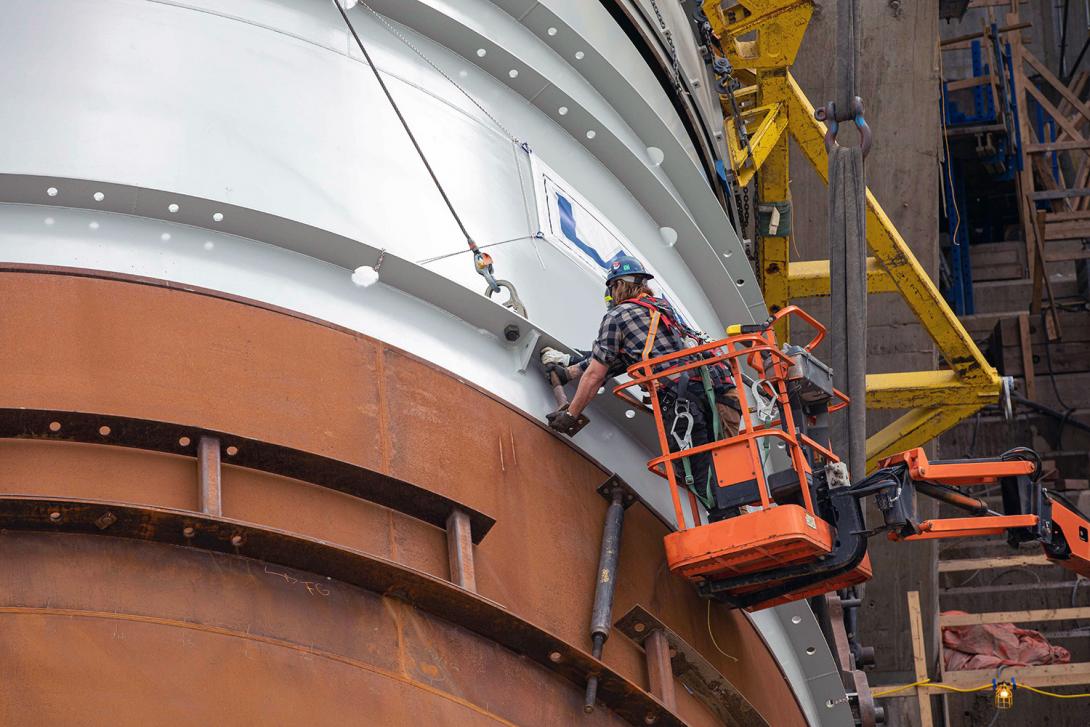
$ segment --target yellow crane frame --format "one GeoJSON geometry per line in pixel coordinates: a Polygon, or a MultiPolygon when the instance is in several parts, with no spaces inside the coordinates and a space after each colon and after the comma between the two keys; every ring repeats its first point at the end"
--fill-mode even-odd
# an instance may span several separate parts
{"type": "MultiPolygon", "coordinates": [[[[999,398],[1002,382],[995,369],[990,366],[868,188],[867,193],[867,244],[873,256],[867,259],[868,293],[899,293],[935,343],[949,369],[867,375],[867,407],[877,409],[909,409],[904,415],[867,439],[867,468],[871,471],[881,458],[924,444],[999,398]]],[[[750,138],[749,149],[739,141],[729,117],[725,126],[731,166],[741,186],[749,183],[759,168],[759,197],[764,204],[790,200],[788,140],[793,138],[809,162],[827,183],[828,156],[824,142],[826,126],[814,117],[814,108],[789,72],[812,14],[812,0],[740,0],[725,10],[722,0],[704,0],[702,7],[728,61],[755,82],[735,92],[735,98],[746,106],[739,114],[750,138]]],[[[758,254],[758,276],[770,311],[775,312],[795,298],[829,295],[829,260],[790,262],[788,237],[763,237],[758,254]]],[[[726,116],[732,113],[727,95],[720,97],[726,116]]],[[[776,333],[785,341],[788,332],[785,325],[776,333]]]]}

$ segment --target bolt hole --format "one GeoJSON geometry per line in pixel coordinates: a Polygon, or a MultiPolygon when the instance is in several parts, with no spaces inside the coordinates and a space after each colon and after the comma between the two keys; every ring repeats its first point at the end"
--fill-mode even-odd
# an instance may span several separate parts
{"type": "Polygon", "coordinates": [[[549,27],[547,30],[547,34],[550,36],[556,36],[558,32],[558,29],[554,27],[549,27]]]}
{"type": "Polygon", "coordinates": [[[568,107],[564,106],[560,106],[558,109],[558,113],[562,116],[567,115],[568,111],[569,111],[568,107]]]}
{"type": "Polygon", "coordinates": [[[739,288],[745,285],[745,280],[740,278],[736,280],[736,284],[739,288]]]}
{"type": "Polygon", "coordinates": [[[635,418],[636,414],[635,410],[629,409],[624,412],[626,413],[625,414],[626,418],[631,419],[635,418]]]}
{"type": "Polygon", "coordinates": [[[518,77],[519,73],[520,72],[516,69],[511,69],[508,73],[509,78],[514,79],[518,77]]]}
{"type": "Polygon", "coordinates": [[[173,214],[178,212],[180,210],[180,206],[176,203],[171,203],[167,208],[169,212],[173,214]]]}
{"type": "Polygon", "coordinates": [[[476,55],[480,58],[484,58],[487,54],[487,50],[483,48],[479,48],[478,50],[477,48],[476,55]]]}
{"type": "Polygon", "coordinates": [[[585,57],[585,53],[582,51],[578,51],[574,54],[574,58],[577,60],[581,60],[585,57]]]}
{"type": "Polygon", "coordinates": [[[814,655],[816,652],[816,647],[811,646],[806,648],[805,653],[808,655],[814,655]]]}
{"type": "Polygon", "coordinates": [[[56,197],[60,191],[56,187],[50,187],[45,191],[49,197],[56,197]]]}
{"type": "Polygon", "coordinates": [[[796,625],[801,624],[802,620],[801,616],[796,615],[791,618],[791,622],[796,625]]]}
{"type": "Polygon", "coordinates": [[[187,436],[183,436],[179,438],[178,443],[181,447],[188,447],[191,443],[191,439],[187,436]]]}
{"type": "Polygon", "coordinates": [[[586,138],[591,140],[595,138],[596,136],[596,131],[592,129],[593,130],[588,130],[586,133],[586,138]]]}
{"type": "Polygon", "coordinates": [[[105,437],[110,435],[112,430],[108,425],[104,425],[100,427],[98,431],[101,436],[105,437]]]}
{"type": "Polygon", "coordinates": [[[105,196],[103,192],[100,191],[93,194],[93,199],[97,202],[101,202],[104,200],[105,196]]]}
{"type": "Polygon", "coordinates": [[[826,701],[826,705],[825,706],[830,709],[832,709],[835,705],[834,700],[830,699],[826,701]]]}
{"type": "Polygon", "coordinates": [[[225,451],[228,456],[233,456],[237,454],[239,450],[236,446],[232,445],[227,447],[225,451]]]}
{"type": "Polygon", "coordinates": [[[221,222],[224,218],[224,216],[222,212],[217,212],[212,215],[213,222],[221,222]]]}
{"type": "Polygon", "coordinates": [[[724,258],[729,258],[733,255],[733,251],[727,250],[729,251],[724,252],[723,255],[724,258]]]}
{"type": "Polygon", "coordinates": [[[57,421],[53,421],[47,426],[51,432],[59,432],[62,426],[61,423],[57,421]]]}

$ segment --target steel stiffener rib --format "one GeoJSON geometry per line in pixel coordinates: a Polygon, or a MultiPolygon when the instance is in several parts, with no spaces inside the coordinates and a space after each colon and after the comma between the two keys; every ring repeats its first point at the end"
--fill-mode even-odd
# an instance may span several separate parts
{"type": "Polygon", "coordinates": [[[479,543],[495,523],[494,519],[461,503],[406,481],[347,462],[284,446],[191,425],[87,412],[14,408],[0,408],[0,439],[33,439],[76,442],[126,447],[197,458],[201,438],[218,439],[222,463],[296,479],[366,500],[444,529],[452,512],[461,511],[468,516],[473,543],[479,543]]]}

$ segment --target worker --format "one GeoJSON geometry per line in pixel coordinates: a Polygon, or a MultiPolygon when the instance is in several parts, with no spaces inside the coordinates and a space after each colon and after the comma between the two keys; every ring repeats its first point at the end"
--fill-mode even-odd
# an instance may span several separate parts
{"type": "MultiPolygon", "coordinates": [[[[597,393],[606,379],[623,373],[636,362],[683,351],[701,336],[685,325],[667,301],[655,295],[647,283],[654,278],[635,257],[621,255],[611,261],[606,283],[606,301],[609,308],[602,320],[597,339],[588,355],[580,358],[546,347],[540,355],[548,378],[554,373],[562,384],[578,379],[578,388],[570,403],[547,416],[551,429],[572,435],[579,416],[597,393]]],[[[696,369],[663,382],[659,389],[663,415],[672,436],[671,447],[673,451],[699,446],[716,440],[710,401],[714,398],[721,438],[737,435],[740,416],[737,397],[728,369],[721,364],[705,366],[706,376],[696,369]]],[[[693,457],[684,469],[686,484],[698,483],[702,491],[711,480],[711,455],[705,453],[693,457]]],[[[685,360],[676,360],[658,367],[657,371],[681,365],[685,360]]]]}

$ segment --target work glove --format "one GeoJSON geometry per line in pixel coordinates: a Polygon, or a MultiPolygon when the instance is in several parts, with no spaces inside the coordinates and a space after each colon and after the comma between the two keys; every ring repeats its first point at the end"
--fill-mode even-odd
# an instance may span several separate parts
{"type": "Polygon", "coordinates": [[[545,377],[548,382],[552,384],[551,374],[556,374],[560,384],[565,385],[571,381],[571,377],[567,365],[553,364],[545,364],[545,377]]]}
{"type": "Polygon", "coordinates": [[[556,349],[547,346],[542,348],[540,355],[540,362],[546,367],[552,365],[556,365],[566,367],[571,365],[571,355],[562,352],[556,349]]]}
{"type": "Polygon", "coordinates": [[[567,404],[559,409],[546,415],[550,428],[556,431],[569,436],[573,436],[583,427],[579,418],[572,415],[567,411],[567,404]]]}

